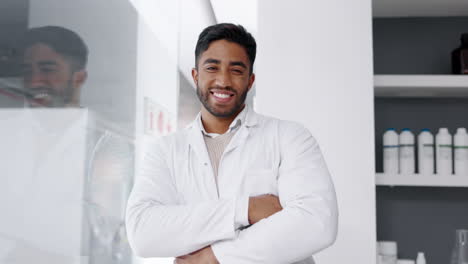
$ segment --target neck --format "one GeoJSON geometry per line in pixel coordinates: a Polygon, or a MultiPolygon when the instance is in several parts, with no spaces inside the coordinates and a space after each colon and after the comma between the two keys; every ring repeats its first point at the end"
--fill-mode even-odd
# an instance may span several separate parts
{"type": "Polygon", "coordinates": [[[224,134],[228,130],[230,125],[232,122],[245,107],[245,103],[242,108],[236,113],[229,117],[217,117],[213,115],[203,107],[202,106],[201,113],[201,120],[205,130],[208,133],[224,134]]]}

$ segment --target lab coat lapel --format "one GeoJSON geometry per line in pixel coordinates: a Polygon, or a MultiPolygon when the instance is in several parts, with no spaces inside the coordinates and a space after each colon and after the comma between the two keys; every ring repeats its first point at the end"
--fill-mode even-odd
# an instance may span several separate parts
{"type": "Polygon", "coordinates": [[[190,164],[192,168],[202,168],[203,173],[200,175],[196,175],[196,177],[200,177],[199,181],[203,181],[203,186],[206,186],[209,193],[212,198],[218,198],[218,192],[213,172],[213,170],[204,139],[200,128],[198,124],[196,119],[192,124],[189,130],[189,144],[190,150],[196,155],[197,159],[195,159],[191,156],[190,164]],[[199,164],[194,164],[194,162],[199,162],[199,164]]]}
{"type": "Polygon", "coordinates": [[[249,107],[248,106],[244,124],[242,124],[238,132],[233,138],[230,143],[226,148],[226,149],[224,153],[226,154],[231,151],[232,151],[243,144],[244,144],[250,133],[253,126],[257,125],[258,121],[258,117],[256,113],[249,107]]]}

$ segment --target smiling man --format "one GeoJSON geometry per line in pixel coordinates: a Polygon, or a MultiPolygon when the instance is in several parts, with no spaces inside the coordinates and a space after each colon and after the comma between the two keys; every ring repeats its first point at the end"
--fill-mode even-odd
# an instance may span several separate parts
{"type": "Polygon", "coordinates": [[[74,32],[65,28],[56,26],[47,26],[29,29],[21,40],[21,45],[23,53],[22,74],[26,96],[30,106],[39,107],[78,107],[80,104],[80,96],[81,88],[87,77],[86,67],[88,51],[87,47],[83,40],[74,32]]]}
{"type": "Polygon", "coordinates": [[[195,65],[192,74],[202,106],[200,113],[188,128],[158,141],[145,144],[141,163],[127,207],[127,231],[131,245],[136,254],[143,257],[176,257],[176,263],[220,263],[224,264],[261,263],[314,263],[312,255],[332,244],[335,240],[337,229],[337,208],[334,187],[317,142],[302,125],[257,114],[244,101],[255,80],[253,69],[256,52],[256,41],[243,27],[230,24],[218,24],[207,28],[200,34],[195,51],[195,65]]]}

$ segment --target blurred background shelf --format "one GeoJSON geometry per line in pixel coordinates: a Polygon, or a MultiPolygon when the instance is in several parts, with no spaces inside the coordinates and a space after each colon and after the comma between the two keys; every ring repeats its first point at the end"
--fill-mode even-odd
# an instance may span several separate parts
{"type": "Polygon", "coordinates": [[[468,1],[464,0],[414,0],[410,1],[402,0],[373,0],[373,16],[382,18],[383,17],[433,17],[466,16],[468,13],[468,1]]]}
{"type": "Polygon", "coordinates": [[[376,173],[376,186],[406,186],[429,187],[468,187],[468,176],[450,175],[429,175],[411,174],[407,175],[399,174],[392,174],[376,173]]]}
{"type": "Polygon", "coordinates": [[[423,97],[434,98],[447,97],[445,98],[468,97],[468,76],[460,75],[374,75],[374,89],[376,97],[410,97],[419,98],[423,97]]]}

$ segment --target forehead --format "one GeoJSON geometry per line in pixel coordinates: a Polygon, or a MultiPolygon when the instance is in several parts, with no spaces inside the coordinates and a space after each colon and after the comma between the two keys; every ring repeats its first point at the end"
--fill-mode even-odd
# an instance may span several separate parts
{"type": "Polygon", "coordinates": [[[58,63],[59,64],[66,64],[65,57],[58,53],[49,46],[45,44],[41,43],[37,43],[25,49],[24,57],[24,61],[27,62],[49,61],[54,61],[58,63]]]}
{"type": "Polygon", "coordinates": [[[247,53],[244,47],[236,43],[224,40],[219,40],[211,42],[207,50],[202,53],[200,57],[200,63],[207,59],[216,59],[222,62],[240,61],[246,63],[244,64],[249,65],[249,61],[247,53]]]}

